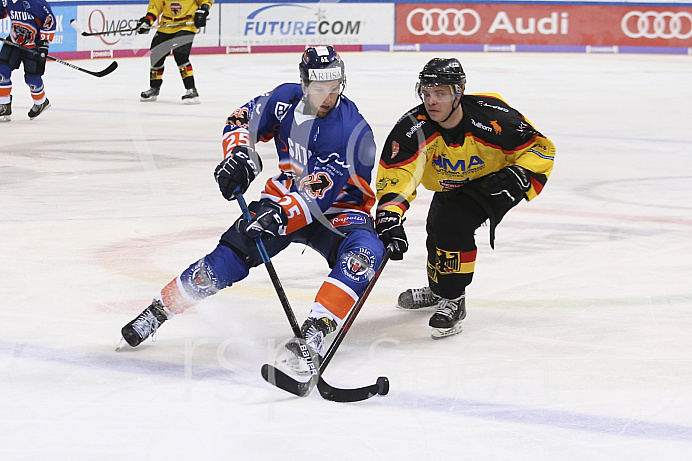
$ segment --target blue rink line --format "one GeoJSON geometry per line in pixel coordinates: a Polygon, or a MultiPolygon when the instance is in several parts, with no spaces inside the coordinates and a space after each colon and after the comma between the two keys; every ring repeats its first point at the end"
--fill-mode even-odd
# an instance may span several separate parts
{"type": "MultiPolygon", "coordinates": [[[[579,413],[514,405],[474,401],[448,397],[427,396],[405,392],[397,392],[394,382],[388,396],[377,396],[367,401],[367,405],[380,405],[410,410],[421,410],[501,422],[533,425],[551,428],[584,431],[603,435],[620,436],[642,439],[652,439],[687,442],[692,442],[692,426],[579,413]]],[[[237,380],[234,372],[217,368],[193,366],[189,375],[186,366],[174,363],[136,359],[126,354],[99,354],[0,341],[0,354],[21,358],[123,372],[218,383],[248,386],[248,382],[237,380]]]]}

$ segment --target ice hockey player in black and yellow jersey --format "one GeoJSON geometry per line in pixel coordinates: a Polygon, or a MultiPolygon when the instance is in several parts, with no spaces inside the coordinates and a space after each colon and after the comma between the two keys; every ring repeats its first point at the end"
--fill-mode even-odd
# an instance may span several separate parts
{"type": "Polygon", "coordinates": [[[466,314],[465,289],[472,282],[477,250],[474,233],[486,221],[490,221],[490,244],[494,248],[495,229],[506,213],[523,199],[531,200],[541,193],[553,167],[555,151],[553,143],[539,132],[524,116],[510,106],[497,94],[464,94],[466,77],[459,60],[435,58],[427,63],[420,74],[416,90],[423,103],[403,115],[394,126],[383,147],[377,177],[377,194],[376,225],[378,233],[385,246],[392,244],[396,250],[391,259],[402,259],[409,246],[403,226],[403,216],[415,198],[418,185],[435,192],[427,215],[427,271],[429,286],[418,289],[409,289],[399,295],[398,307],[408,309],[437,306],[429,322],[435,339],[459,333],[466,314]]]}
{"type": "Polygon", "coordinates": [[[180,73],[186,91],[182,98],[184,104],[199,104],[199,95],[195,86],[193,70],[189,58],[194,38],[199,28],[206,26],[206,22],[213,0],[150,0],[148,5],[147,14],[138,21],[137,28],[137,34],[147,34],[154,23],[160,16],[160,27],[154,36],[151,43],[150,66],[150,88],[142,92],[140,96],[140,101],[155,101],[158,96],[163,82],[164,64],[166,57],[172,52],[180,73]]]}

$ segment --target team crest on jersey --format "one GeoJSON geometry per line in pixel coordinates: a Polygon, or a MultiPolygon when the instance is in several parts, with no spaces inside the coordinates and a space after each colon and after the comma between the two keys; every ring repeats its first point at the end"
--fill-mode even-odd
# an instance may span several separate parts
{"type": "Polygon", "coordinates": [[[19,23],[12,23],[12,35],[14,38],[14,42],[19,45],[24,45],[33,41],[33,37],[34,33],[28,28],[24,25],[19,23]]]}
{"type": "Polygon", "coordinates": [[[391,148],[392,153],[390,158],[392,159],[397,156],[400,150],[400,145],[396,141],[392,141],[392,150],[391,148]]]}
{"type": "Polygon", "coordinates": [[[290,104],[289,104],[282,102],[277,102],[276,106],[275,107],[275,115],[279,121],[281,121],[288,111],[290,104]]]}
{"type": "Polygon", "coordinates": [[[322,171],[317,173],[311,173],[303,178],[300,183],[300,189],[305,191],[310,197],[320,199],[324,197],[325,192],[329,190],[333,186],[333,182],[330,176],[322,171]]]}
{"type": "Polygon", "coordinates": [[[54,20],[53,16],[49,14],[45,19],[43,26],[43,29],[49,29],[53,28],[54,20]]]}
{"type": "Polygon", "coordinates": [[[182,4],[178,3],[171,3],[170,5],[170,9],[173,16],[180,16],[182,12],[183,9],[182,4]]]}
{"type": "Polygon", "coordinates": [[[397,178],[390,178],[384,177],[377,182],[376,189],[379,191],[384,189],[389,186],[389,185],[394,186],[399,183],[399,179],[397,178]]]}
{"type": "Polygon", "coordinates": [[[249,113],[248,109],[244,107],[245,108],[240,108],[235,110],[227,119],[226,124],[241,127],[249,127],[249,113]]]}
{"type": "Polygon", "coordinates": [[[374,273],[373,268],[376,262],[375,257],[371,250],[361,247],[354,251],[350,251],[343,256],[340,260],[340,267],[344,276],[351,280],[362,283],[371,279],[374,273]]]}

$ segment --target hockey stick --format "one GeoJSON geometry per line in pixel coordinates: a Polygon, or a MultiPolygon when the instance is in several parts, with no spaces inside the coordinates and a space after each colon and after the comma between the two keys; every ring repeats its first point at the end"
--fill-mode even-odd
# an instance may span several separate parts
{"type": "MultiPolygon", "coordinates": [[[[300,339],[304,340],[303,336],[287,297],[264,245],[260,237],[255,237],[255,243],[277,294],[279,298],[290,325],[295,336],[300,339]]],[[[306,361],[312,376],[309,382],[312,382],[313,387],[319,376],[318,371],[314,364],[308,348],[303,341],[300,346],[303,357],[306,361]]],[[[237,199],[243,215],[248,221],[252,221],[252,216],[241,192],[236,189],[235,198],[237,199]]],[[[266,378],[264,379],[273,384],[275,384],[266,378]]]]}
{"type": "MultiPolygon", "coordinates": [[[[106,35],[110,34],[132,32],[136,31],[139,27],[132,28],[112,30],[108,30],[99,32],[87,32],[80,28],[77,24],[76,19],[71,19],[70,23],[77,32],[83,36],[91,36],[106,35]]],[[[186,23],[173,24],[157,25],[153,25],[147,28],[150,29],[154,29],[170,27],[177,27],[181,26],[194,25],[194,22],[184,22],[186,23]]]]}
{"type": "MultiPolygon", "coordinates": [[[[372,385],[354,389],[336,388],[326,383],[321,376],[330,362],[368,297],[391,255],[392,249],[388,248],[378,270],[373,277],[345,319],[338,333],[328,350],[319,368],[319,377],[317,386],[321,396],[328,400],[339,402],[352,402],[365,400],[376,395],[386,395],[389,390],[389,380],[385,377],[379,377],[376,383],[372,385]]],[[[301,396],[307,395],[314,386],[313,380],[302,382],[296,380],[269,364],[265,364],[261,369],[264,379],[293,394],[301,396]],[[274,379],[270,382],[269,377],[274,379]]]]}
{"type": "MultiPolygon", "coordinates": [[[[107,67],[100,71],[91,71],[80,67],[68,62],[64,61],[52,56],[48,55],[47,54],[46,58],[69,67],[96,77],[103,77],[111,73],[118,67],[118,63],[114,61],[107,67]]],[[[33,49],[28,48],[10,41],[6,38],[2,38],[3,43],[7,44],[14,47],[28,51],[34,54],[38,53],[33,49]]]]}

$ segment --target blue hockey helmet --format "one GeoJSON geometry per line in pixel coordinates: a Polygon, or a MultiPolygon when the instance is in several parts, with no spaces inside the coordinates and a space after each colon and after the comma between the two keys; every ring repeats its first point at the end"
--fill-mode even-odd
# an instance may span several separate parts
{"type": "Polygon", "coordinates": [[[342,93],[345,88],[346,82],[345,68],[344,64],[339,55],[332,46],[318,46],[314,47],[308,47],[303,54],[299,66],[301,82],[306,89],[310,82],[321,81],[339,81],[342,93]]]}

